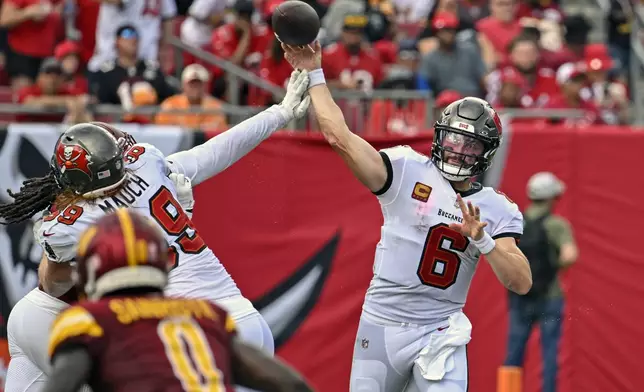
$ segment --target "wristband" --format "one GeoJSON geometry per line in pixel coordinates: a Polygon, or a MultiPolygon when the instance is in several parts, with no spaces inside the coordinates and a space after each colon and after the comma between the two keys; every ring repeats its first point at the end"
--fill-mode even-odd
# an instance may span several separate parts
{"type": "Polygon", "coordinates": [[[479,240],[477,240],[471,239],[471,243],[475,245],[481,253],[485,255],[489,253],[495,248],[496,244],[493,238],[486,232],[484,232],[484,236],[479,240]]]}
{"type": "Polygon", "coordinates": [[[310,79],[309,84],[309,89],[313,87],[319,85],[324,84],[326,83],[324,74],[322,69],[320,68],[309,72],[308,74],[310,79]]]}

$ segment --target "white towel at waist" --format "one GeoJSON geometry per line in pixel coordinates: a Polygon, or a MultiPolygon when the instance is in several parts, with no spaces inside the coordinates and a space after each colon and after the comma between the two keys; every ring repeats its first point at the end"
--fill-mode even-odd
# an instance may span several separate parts
{"type": "Polygon", "coordinates": [[[442,380],[446,373],[454,369],[454,363],[453,354],[458,347],[465,345],[471,340],[471,333],[472,327],[471,323],[464,313],[459,312],[450,316],[448,320],[449,326],[444,333],[433,333],[428,344],[420,353],[415,362],[424,378],[431,381],[437,381],[442,380]]]}

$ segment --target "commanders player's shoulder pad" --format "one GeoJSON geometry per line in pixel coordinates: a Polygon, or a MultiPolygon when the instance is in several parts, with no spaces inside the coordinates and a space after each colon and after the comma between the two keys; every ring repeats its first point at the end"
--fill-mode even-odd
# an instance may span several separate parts
{"type": "Polygon", "coordinates": [[[385,153],[391,161],[403,159],[407,159],[423,163],[427,162],[430,159],[424,155],[419,153],[409,146],[407,145],[400,145],[402,146],[397,146],[380,150],[381,153],[385,153]]]}
{"type": "Polygon", "coordinates": [[[102,63],[99,68],[100,71],[106,73],[111,71],[115,69],[116,64],[114,60],[109,60],[102,63]]]}
{"type": "Polygon", "coordinates": [[[51,359],[58,350],[67,344],[82,344],[94,339],[100,338],[104,336],[104,331],[90,310],[85,305],[79,304],[65,310],[57,316],[52,326],[49,339],[48,352],[51,359]]]}

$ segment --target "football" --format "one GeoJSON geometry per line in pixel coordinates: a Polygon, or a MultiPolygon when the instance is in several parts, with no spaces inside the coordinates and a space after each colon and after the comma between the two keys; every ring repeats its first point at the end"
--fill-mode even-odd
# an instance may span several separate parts
{"type": "Polygon", "coordinates": [[[273,30],[278,40],[288,45],[297,46],[302,46],[310,44],[317,38],[320,27],[320,20],[315,10],[308,4],[302,1],[296,0],[291,0],[282,3],[276,7],[272,15],[272,24],[273,30]]]}

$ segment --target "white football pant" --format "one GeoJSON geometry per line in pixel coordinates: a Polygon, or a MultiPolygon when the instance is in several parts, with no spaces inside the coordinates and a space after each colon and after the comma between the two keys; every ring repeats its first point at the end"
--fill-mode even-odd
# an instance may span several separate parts
{"type": "MultiPolygon", "coordinates": [[[[13,308],[9,317],[7,326],[8,344],[11,357],[6,377],[5,392],[38,392],[44,387],[47,375],[51,368],[47,351],[50,330],[56,316],[69,305],[53,297],[36,288],[23,297],[13,308]]],[[[235,320],[240,338],[245,341],[273,355],[274,351],[274,341],[269,327],[261,315],[256,311],[248,313],[248,304],[252,305],[248,300],[242,297],[233,297],[222,301],[221,306],[227,310],[235,320]],[[239,319],[235,319],[235,314],[240,315],[239,319]]]]}
{"type": "Polygon", "coordinates": [[[422,376],[419,366],[415,362],[422,350],[431,343],[432,337],[444,334],[448,325],[447,321],[432,325],[420,325],[392,323],[377,319],[370,315],[363,313],[360,320],[354,351],[349,392],[467,392],[468,380],[468,365],[465,345],[457,347],[452,355],[453,361],[453,368],[445,373],[442,379],[437,381],[429,381],[422,376]]]}

